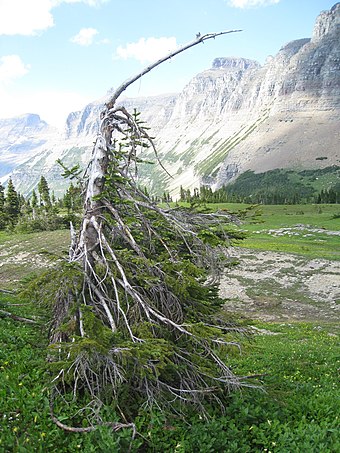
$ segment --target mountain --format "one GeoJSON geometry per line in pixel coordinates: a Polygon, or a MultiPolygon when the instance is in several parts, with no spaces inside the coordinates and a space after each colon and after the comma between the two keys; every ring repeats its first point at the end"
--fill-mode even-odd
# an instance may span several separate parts
{"type": "MultiPolygon", "coordinates": [[[[147,98],[125,99],[121,102],[131,111],[135,108],[141,112],[141,117],[151,128],[151,135],[155,136],[159,155],[172,178],[157,165],[144,164],[140,171],[141,184],[149,185],[154,192],[169,190],[176,195],[180,186],[192,189],[203,184],[219,187],[228,183],[247,170],[261,172],[277,168],[283,168],[296,170],[320,168],[340,164],[339,138],[340,102],[340,3],[336,3],[329,11],[322,12],[317,18],[311,38],[293,41],[283,46],[275,57],[269,57],[263,67],[255,61],[234,57],[215,59],[211,68],[195,76],[181,93],[147,98]]],[[[0,160],[0,166],[9,161],[14,185],[23,193],[30,192],[43,172],[56,195],[65,185],[55,161],[60,157],[68,166],[79,162],[85,166],[89,160],[93,143],[98,127],[98,119],[105,97],[88,105],[82,111],[70,113],[63,133],[58,135],[54,132],[44,141],[44,128],[24,142],[18,152],[23,158],[0,160]]],[[[0,123],[0,136],[9,142],[7,129],[0,123]]],[[[143,156],[148,160],[154,158],[150,151],[143,156]]],[[[16,122],[20,128],[18,119],[4,120],[16,122]]],[[[16,135],[11,134],[14,144],[16,135]]]]}
{"type": "Polygon", "coordinates": [[[17,165],[33,156],[38,149],[51,140],[51,137],[57,133],[56,130],[40,119],[39,115],[33,114],[26,114],[15,118],[5,119],[0,119],[0,152],[1,158],[0,173],[0,177],[14,169],[17,165]]]}

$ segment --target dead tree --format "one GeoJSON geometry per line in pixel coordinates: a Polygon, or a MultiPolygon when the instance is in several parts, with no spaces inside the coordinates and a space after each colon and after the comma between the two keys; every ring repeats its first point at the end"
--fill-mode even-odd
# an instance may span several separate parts
{"type": "MultiPolygon", "coordinates": [[[[153,140],[137,113],[130,113],[123,107],[116,104],[118,98],[127,87],[158,65],[184,50],[217,36],[238,30],[224,32],[204,35],[153,64],[121,85],[106,104],[101,116],[100,130],[94,145],[92,159],[87,173],[84,216],[78,233],[73,231],[68,263],[51,279],[57,282],[57,293],[53,307],[53,318],[50,330],[51,367],[54,371],[52,395],[56,397],[64,391],[85,392],[90,396],[95,407],[89,420],[89,427],[75,429],[87,431],[96,424],[102,424],[99,408],[104,401],[110,400],[123,422],[109,425],[116,429],[130,425],[136,410],[130,408],[132,400],[144,408],[155,406],[162,408],[171,407],[176,411],[181,411],[187,402],[194,404],[204,413],[204,401],[214,400],[223,407],[225,393],[242,385],[249,385],[249,381],[234,375],[227,364],[227,356],[232,348],[238,348],[238,336],[243,331],[222,319],[215,319],[219,304],[216,282],[228,259],[226,248],[234,234],[230,230],[230,224],[234,219],[226,213],[196,213],[188,209],[163,207],[151,201],[138,186],[138,164],[146,148],[151,147],[157,155],[153,140]]],[[[73,430],[57,421],[51,402],[53,420],[63,429],[73,430]]]]}

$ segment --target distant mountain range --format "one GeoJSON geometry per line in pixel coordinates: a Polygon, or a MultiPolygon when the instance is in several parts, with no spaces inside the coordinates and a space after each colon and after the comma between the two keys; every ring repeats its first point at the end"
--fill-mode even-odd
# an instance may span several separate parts
{"type": "MultiPolygon", "coordinates": [[[[262,66],[255,61],[232,57],[215,59],[211,68],[195,76],[181,93],[147,98],[125,99],[121,102],[131,111],[136,108],[151,128],[151,134],[155,137],[162,163],[173,177],[168,176],[158,165],[143,164],[140,170],[141,184],[148,186],[154,193],[163,193],[166,189],[176,196],[181,186],[192,189],[206,183],[214,188],[225,185],[247,170],[262,172],[277,168],[300,170],[320,168],[340,164],[340,3],[336,3],[329,11],[324,11],[317,17],[311,39],[300,39],[284,45],[275,57],[268,57],[266,64],[262,66]]],[[[43,122],[37,115],[25,115],[16,118],[0,120],[0,177],[4,180],[11,174],[16,188],[23,194],[31,193],[43,173],[58,196],[66,185],[56,160],[61,158],[67,166],[79,163],[85,166],[90,158],[93,142],[97,132],[99,114],[107,97],[87,105],[82,111],[70,113],[62,133],[43,122]]],[[[147,160],[153,158],[152,154],[146,155],[147,160]]]]}

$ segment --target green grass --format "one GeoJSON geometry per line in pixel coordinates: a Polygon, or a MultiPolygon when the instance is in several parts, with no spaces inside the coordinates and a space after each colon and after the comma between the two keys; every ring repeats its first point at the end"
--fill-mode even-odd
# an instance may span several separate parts
{"type": "MultiPolygon", "coordinates": [[[[340,236],[332,235],[327,234],[327,231],[340,231],[340,221],[337,217],[340,213],[340,205],[328,205],[261,205],[256,208],[262,213],[255,224],[249,217],[240,227],[251,234],[238,246],[251,249],[278,251],[289,253],[294,253],[313,258],[320,258],[340,260],[340,236]],[[279,236],[268,230],[276,230],[284,228],[293,228],[298,225],[302,225],[309,226],[303,231],[296,231],[297,235],[287,235],[279,236]],[[325,231],[318,233],[314,233],[307,230],[311,228],[323,229],[325,231]]],[[[212,210],[221,209],[229,210],[234,212],[248,207],[249,205],[229,203],[210,204],[209,206],[212,210]]]]}
{"type": "Polygon", "coordinates": [[[253,249],[276,251],[282,252],[299,254],[311,258],[321,258],[333,260],[340,260],[340,251],[339,247],[340,241],[339,237],[325,237],[325,235],[312,235],[314,236],[309,238],[293,237],[289,238],[283,237],[272,237],[265,233],[245,239],[242,243],[242,247],[253,249]]]}
{"type": "MultiPolygon", "coordinates": [[[[248,231],[255,231],[261,229],[267,229],[287,227],[291,227],[297,224],[308,224],[314,227],[323,228],[331,230],[340,231],[340,222],[338,218],[333,217],[340,214],[340,205],[332,204],[308,204],[304,205],[258,205],[257,208],[261,214],[259,223],[245,225],[248,231]]],[[[239,203],[215,203],[207,205],[213,210],[224,209],[234,212],[247,208],[252,205],[239,203]]]]}
{"type": "MultiPolygon", "coordinates": [[[[133,441],[129,429],[114,434],[109,428],[102,427],[90,434],[66,433],[55,426],[49,415],[48,384],[51,378],[46,371],[48,314],[37,307],[35,301],[26,301],[17,296],[0,293],[0,308],[28,318],[37,317],[37,325],[21,323],[8,318],[0,318],[0,452],[106,452],[159,452],[215,452],[332,453],[340,450],[339,423],[339,325],[314,323],[274,323],[252,322],[256,327],[277,333],[277,335],[256,335],[250,343],[245,343],[242,355],[231,355],[228,360],[234,372],[241,375],[260,374],[263,390],[249,389],[231,394],[224,414],[211,407],[209,420],[204,420],[192,413],[184,420],[175,416],[165,417],[156,411],[151,415],[141,410],[136,422],[139,433],[133,441]]],[[[242,245],[248,248],[276,249],[311,256],[338,258],[330,251],[338,249],[339,238],[320,233],[321,244],[310,238],[284,236],[277,238],[265,232],[257,233],[253,231],[276,229],[302,224],[339,232],[340,222],[334,217],[340,210],[337,205],[262,206],[262,223],[252,224],[248,219],[241,227],[253,233],[242,245]]],[[[0,253],[9,252],[13,257],[22,252],[44,256],[53,261],[56,256],[65,256],[69,242],[69,233],[65,231],[17,235],[0,232],[0,253]]],[[[10,272],[12,277],[23,286],[23,280],[37,269],[26,263],[17,267],[7,265],[0,267],[0,279],[10,272]]],[[[71,409],[66,401],[62,411],[64,423],[72,424],[71,409]]],[[[104,420],[112,420],[116,415],[111,407],[105,407],[103,413],[104,420]]],[[[224,204],[217,207],[234,211],[246,206],[233,204],[224,204]]],[[[78,421],[87,418],[80,412],[78,421]]],[[[8,287],[18,287],[11,280],[8,287]]],[[[78,409],[72,402],[72,413],[78,409]]],[[[1,279],[0,288],[4,288],[1,279]]]]}
{"type": "MultiPolygon", "coordinates": [[[[0,452],[72,452],[76,451],[93,452],[123,452],[130,447],[132,452],[250,452],[334,452],[340,450],[340,441],[338,437],[339,419],[339,387],[337,371],[340,365],[336,325],[255,323],[257,327],[277,333],[277,335],[256,335],[250,343],[246,343],[242,355],[232,355],[228,360],[234,372],[241,375],[262,374],[261,381],[263,389],[248,389],[231,394],[225,414],[211,408],[209,420],[203,420],[195,414],[189,414],[186,420],[173,416],[166,417],[156,412],[148,416],[142,409],[136,421],[139,434],[133,441],[128,430],[115,433],[104,427],[88,434],[66,433],[55,426],[49,415],[48,384],[50,377],[45,370],[47,316],[33,304],[13,296],[0,294],[0,307],[26,317],[39,316],[39,324],[35,326],[0,318],[0,452]]],[[[72,419],[68,419],[68,409],[66,401],[63,410],[65,423],[72,423],[72,419]]],[[[108,406],[103,412],[107,419],[115,415],[108,406]]]]}
{"type": "MultiPolygon", "coordinates": [[[[48,389],[50,376],[46,371],[48,317],[46,313],[39,310],[35,304],[22,300],[16,296],[0,294],[0,308],[4,310],[30,318],[34,315],[39,317],[36,325],[17,322],[7,318],[0,318],[0,452],[71,452],[78,451],[89,452],[108,451],[113,452],[126,451],[130,441],[131,433],[126,431],[115,436],[107,427],[89,434],[73,433],[66,433],[55,425],[50,418],[49,399],[49,393],[48,389]]],[[[67,414],[68,408],[65,400],[63,423],[68,423],[67,414]]]]}

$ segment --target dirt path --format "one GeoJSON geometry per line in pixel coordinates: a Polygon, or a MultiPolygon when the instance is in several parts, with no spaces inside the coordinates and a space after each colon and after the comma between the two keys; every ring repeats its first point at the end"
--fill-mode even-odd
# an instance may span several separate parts
{"type": "Polygon", "coordinates": [[[242,313],[250,317],[270,321],[276,320],[323,321],[340,321],[340,262],[321,259],[312,259],[292,254],[250,250],[238,248],[232,251],[232,256],[240,260],[240,265],[233,268],[222,278],[220,289],[221,297],[228,299],[225,306],[228,311],[242,313]]]}

